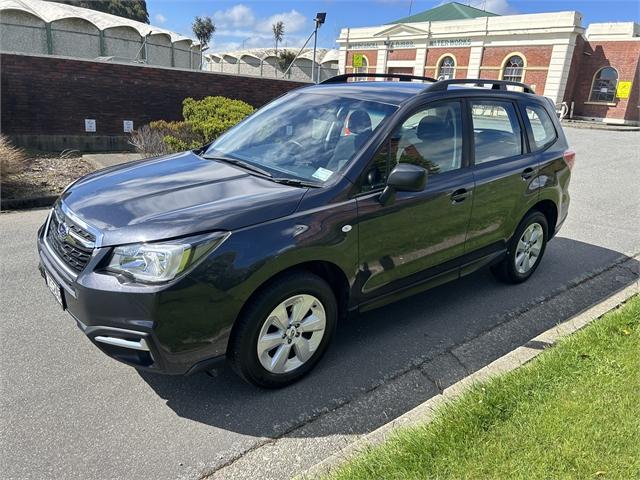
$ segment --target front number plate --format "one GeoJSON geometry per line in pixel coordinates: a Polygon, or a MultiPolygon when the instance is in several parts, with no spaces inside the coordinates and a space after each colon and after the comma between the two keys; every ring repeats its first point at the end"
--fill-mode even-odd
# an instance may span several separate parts
{"type": "Polygon", "coordinates": [[[45,271],[45,276],[47,285],[49,289],[59,304],[64,310],[64,293],[61,287],[53,278],[49,273],[45,271]]]}

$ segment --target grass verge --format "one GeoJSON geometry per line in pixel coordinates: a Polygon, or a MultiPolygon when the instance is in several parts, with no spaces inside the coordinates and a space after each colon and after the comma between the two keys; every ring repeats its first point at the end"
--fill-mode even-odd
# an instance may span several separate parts
{"type": "Polygon", "coordinates": [[[640,478],[640,297],[636,296],[619,308],[549,349],[521,368],[477,386],[456,400],[442,407],[432,422],[426,425],[401,430],[385,443],[364,452],[342,466],[327,478],[334,480],[370,479],[553,479],[568,478],[585,479],[598,478],[623,479],[640,478]]]}

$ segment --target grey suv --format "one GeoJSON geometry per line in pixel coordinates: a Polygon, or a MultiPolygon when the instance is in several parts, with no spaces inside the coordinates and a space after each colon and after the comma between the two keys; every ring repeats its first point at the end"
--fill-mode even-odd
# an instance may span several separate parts
{"type": "Polygon", "coordinates": [[[70,185],[60,197],[38,235],[41,272],[59,305],[70,313],[86,336],[107,355],[140,369],[171,374],[187,374],[208,369],[225,357],[243,378],[262,387],[280,387],[299,379],[319,361],[329,344],[338,321],[350,312],[368,310],[470,273],[486,265],[506,283],[525,282],[539,266],[547,244],[566,219],[569,203],[568,185],[574,160],[551,102],[520,83],[486,80],[437,80],[401,75],[364,75],[396,78],[403,81],[364,81],[355,73],[293,91],[269,104],[202,149],[130,163],[93,173],[70,185]]]}

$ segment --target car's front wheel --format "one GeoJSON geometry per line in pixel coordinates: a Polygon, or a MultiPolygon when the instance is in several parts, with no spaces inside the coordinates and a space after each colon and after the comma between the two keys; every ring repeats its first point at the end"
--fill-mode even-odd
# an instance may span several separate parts
{"type": "Polygon", "coordinates": [[[273,281],[252,298],[234,328],[228,351],[228,356],[234,369],[242,378],[261,387],[274,388],[285,386],[299,379],[315,366],[327,348],[334,331],[337,318],[337,303],[332,290],[324,280],[314,274],[303,272],[297,272],[280,277],[273,281]]]}
{"type": "Polygon", "coordinates": [[[545,215],[538,211],[532,211],[520,223],[509,245],[507,256],[498,264],[492,267],[493,273],[500,279],[508,283],[520,283],[526,281],[534,272],[537,268],[545,251],[548,237],[548,225],[545,215]]]}

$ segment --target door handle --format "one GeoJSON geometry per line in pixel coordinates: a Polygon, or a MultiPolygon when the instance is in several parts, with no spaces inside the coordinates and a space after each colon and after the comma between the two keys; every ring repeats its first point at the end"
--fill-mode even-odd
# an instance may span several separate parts
{"type": "Polygon", "coordinates": [[[522,173],[521,174],[523,180],[527,180],[534,176],[535,172],[533,168],[529,167],[525,169],[524,169],[522,173]]]}
{"type": "Polygon", "coordinates": [[[453,204],[458,204],[464,202],[471,192],[464,188],[462,188],[453,192],[450,197],[452,201],[453,204]]]}

